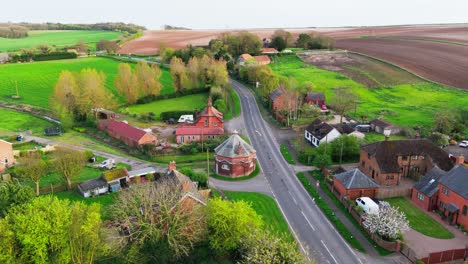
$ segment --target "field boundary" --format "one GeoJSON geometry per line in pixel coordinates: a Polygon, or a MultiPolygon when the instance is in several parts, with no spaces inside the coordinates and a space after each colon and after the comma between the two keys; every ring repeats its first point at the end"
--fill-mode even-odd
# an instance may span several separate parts
{"type": "Polygon", "coordinates": [[[464,43],[444,40],[435,39],[427,38],[409,37],[403,36],[361,36],[357,38],[368,38],[387,39],[400,40],[419,41],[434,42],[438,43],[455,45],[464,46],[468,46],[468,44],[464,43]]]}
{"type": "MultiPolygon", "coordinates": [[[[29,114],[36,117],[47,121],[53,123],[60,125],[61,125],[61,122],[60,121],[49,116],[44,114],[45,115],[41,115],[33,112],[33,110],[40,110],[35,107],[36,106],[24,105],[9,105],[2,101],[0,101],[0,108],[13,111],[29,114]],[[22,106],[27,107],[33,107],[34,109],[29,110],[22,108],[17,108],[22,106]]],[[[45,111],[40,108],[41,110],[39,111],[45,111]]]]}

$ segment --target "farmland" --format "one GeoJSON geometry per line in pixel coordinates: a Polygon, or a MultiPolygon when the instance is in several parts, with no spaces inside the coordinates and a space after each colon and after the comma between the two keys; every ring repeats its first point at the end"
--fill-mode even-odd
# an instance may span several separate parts
{"type": "MultiPolygon", "coordinates": [[[[40,62],[17,64],[10,64],[0,65],[0,72],[3,72],[0,76],[0,100],[32,105],[44,108],[48,108],[49,102],[49,98],[53,91],[54,86],[58,79],[60,73],[65,70],[76,72],[86,68],[93,68],[106,74],[106,86],[122,103],[124,98],[119,98],[114,87],[114,80],[117,74],[117,66],[119,62],[109,59],[103,58],[92,57],[80,59],[40,62]],[[10,96],[16,94],[16,81],[21,99],[12,99],[10,96]]],[[[162,94],[174,93],[172,78],[168,70],[162,68],[163,74],[160,81],[163,85],[162,94]]]]}
{"type": "Polygon", "coordinates": [[[323,70],[305,63],[295,56],[286,56],[281,58],[275,63],[270,66],[276,74],[288,77],[294,77],[299,83],[312,82],[314,86],[314,91],[320,91],[325,93],[328,103],[333,96],[333,89],[337,87],[345,87],[351,90],[359,96],[359,102],[356,116],[359,117],[365,113],[369,120],[379,116],[383,116],[388,120],[399,125],[413,127],[417,125],[427,126],[431,126],[433,121],[433,115],[441,109],[452,110],[456,110],[464,108],[468,105],[468,97],[464,91],[430,83],[420,84],[405,84],[374,88],[369,88],[340,74],[331,71],[323,70]]]}
{"type": "Polygon", "coordinates": [[[48,31],[28,31],[28,37],[19,39],[14,39],[0,38],[0,52],[11,51],[17,51],[22,49],[38,47],[38,45],[46,44],[59,47],[70,46],[82,41],[89,44],[90,49],[95,50],[95,43],[101,40],[112,40],[120,37],[122,33],[107,31],[96,31],[74,30],[52,30],[48,31]]]}
{"type": "Polygon", "coordinates": [[[3,130],[3,132],[21,132],[30,130],[36,134],[42,134],[43,129],[51,125],[49,122],[34,116],[27,114],[10,110],[2,109],[0,107],[0,133],[1,135],[3,130]]]}

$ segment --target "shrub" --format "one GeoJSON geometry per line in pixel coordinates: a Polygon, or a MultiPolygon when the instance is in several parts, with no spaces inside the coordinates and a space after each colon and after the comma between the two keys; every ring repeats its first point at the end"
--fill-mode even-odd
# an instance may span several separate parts
{"type": "Polygon", "coordinates": [[[79,133],[83,133],[86,132],[86,128],[80,127],[73,127],[73,130],[79,132],[79,133]]]}
{"type": "Polygon", "coordinates": [[[217,109],[221,112],[224,113],[226,113],[227,108],[225,103],[223,99],[219,99],[215,101],[214,106],[217,109]]]}

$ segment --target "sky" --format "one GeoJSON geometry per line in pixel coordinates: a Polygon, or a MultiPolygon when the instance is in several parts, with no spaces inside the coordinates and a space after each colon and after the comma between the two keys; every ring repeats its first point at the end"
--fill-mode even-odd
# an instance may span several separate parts
{"type": "Polygon", "coordinates": [[[118,22],[133,23],[144,26],[150,29],[160,29],[164,24],[198,29],[273,28],[314,27],[367,26],[414,24],[463,23],[468,22],[468,1],[464,0],[323,0],[294,0],[284,1],[262,0],[160,0],[82,0],[78,1],[60,0],[2,0],[0,9],[9,10],[0,16],[0,22],[51,22],[74,23],[118,22]]]}

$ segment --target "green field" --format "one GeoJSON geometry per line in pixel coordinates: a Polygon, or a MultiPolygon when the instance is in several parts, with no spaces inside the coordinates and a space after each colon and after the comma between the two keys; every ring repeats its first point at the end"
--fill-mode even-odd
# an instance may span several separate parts
{"type": "Polygon", "coordinates": [[[156,120],[160,120],[160,113],[168,111],[194,111],[195,109],[200,110],[204,108],[207,103],[208,93],[204,93],[200,94],[196,94],[179,97],[170,99],[155,101],[150,103],[144,104],[134,105],[127,108],[130,113],[135,113],[137,114],[153,112],[155,115],[156,120]]]}
{"type": "Polygon", "coordinates": [[[27,114],[20,112],[0,108],[0,133],[3,131],[16,133],[31,130],[35,134],[43,134],[43,129],[52,125],[52,123],[37,117],[27,114]]]}
{"type": "Polygon", "coordinates": [[[96,50],[95,43],[101,40],[113,40],[119,38],[122,34],[118,32],[104,31],[69,30],[41,30],[37,31],[28,31],[28,37],[18,39],[0,38],[0,52],[11,51],[17,51],[23,49],[36,47],[43,44],[60,47],[69,46],[73,45],[81,41],[90,44],[89,46],[91,50],[96,50]]]}
{"type": "Polygon", "coordinates": [[[333,96],[333,89],[339,87],[345,87],[351,90],[359,96],[359,102],[356,116],[359,117],[364,114],[371,120],[382,115],[387,120],[399,125],[413,127],[417,125],[427,126],[432,126],[434,114],[441,110],[453,111],[468,107],[468,92],[434,84],[408,84],[376,88],[368,88],[340,74],[330,71],[320,69],[305,63],[295,56],[284,56],[278,58],[277,62],[269,65],[278,76],[293,77],[297,80],[299,84],[306,82],[311,82],[314,87],[314,91],[320,91],[325,93],[328,104],[333,96]]]}
{"type": "Polygon", "coordinates": [[[387,199],[385,200],[391,204],[391,205],[399,208],[406,216],[408,221],[411,228],[427,236],[443,239],[450,239],[455,236],[448,230],[431,217],[423,212],[408,200],[402,197],[396,197],[387,199]]]}
{"type": "MultiPolygon", "coordinates": [[[[117,74],[118,61],[104,58],[91,57],[88,58],[40,62],[16,64],[10,64],[0,65],[0,100],[19,103],[48,108],[49,102],[49,98],[53,91],[55,85],[61,72],[65,70],[76,72],[86,68],[93,68],[106,74],[106,86],[122,103],[124,99],[117,95],[114,86],[114,80],[117,74]],[[10,96],[16,94],[16,81],[18,85],[19,94],[22,99],[12,99],[10,96]]],[[[162,94],[169,94],[174,92],[172,78],[168,70],[162,68],[163,74],[160,81],[163,85],[162,94]]]]}
{"type": "Polygon", "coordinates": [[[224,191],[224,193],[229,199],[234,200],[243,200],[251,203],[252,207],[258,214],[262,216],[263,221],[269,230],[277,234],[282,235],[287,239],[291,241],[295,241],[289,229],[288,225],[283,216],[279,208],[273,198],[263,194],[251,192],[240,192],[224,191]]]}

